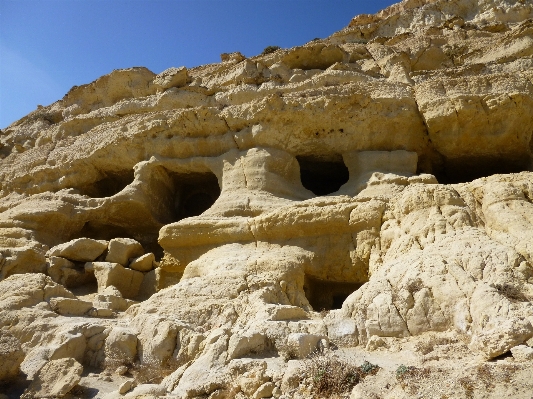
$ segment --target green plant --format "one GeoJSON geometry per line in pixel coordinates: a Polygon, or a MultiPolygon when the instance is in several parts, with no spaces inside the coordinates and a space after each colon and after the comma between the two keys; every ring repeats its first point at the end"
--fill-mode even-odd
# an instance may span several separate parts
{"type": "Polygon", "coordinates": [[[266,55],[274,52],[280,49],[280,47],[278,46],[268,46],[263,50],[262,55],[266,55]]]}
{"type": "Polygon", "coordinates": [[[402,364],[397,368],[396,373],[396,378],[400,380],[404,379],[406,375],[412,372],[417,369],[413,366],[406,366],[402,364]]]}
{"type": "Polygon", "coordinates": [[[359,367],[362,372],[363,373],[367,375],[370,374],[374,374],[379,368],[380,367],[367,361],[366,361],[359,367]]]}

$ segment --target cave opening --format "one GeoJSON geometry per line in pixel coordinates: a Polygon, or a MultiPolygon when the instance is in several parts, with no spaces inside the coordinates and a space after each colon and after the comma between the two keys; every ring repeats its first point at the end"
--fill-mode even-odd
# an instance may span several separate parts
{"type": "Polygon", "coordinates": [[[310,157],[298,156],[297,159],[300,166],[300,174],[302,185],[317,196],[321,196],[334,193],[339,190],[341,186],[345,184],[349,178],[349,172],[340,155],[334,160],[324,160],[310,157]]]}
{"type": "Polygon", "coordinates": [[[340,309],[347,297],[361,287],[364,283],[341,282],[322,280],[306,275],[304,282],[304,291],[307,299],[314,310],[316,311],[340,309]]]}
{"type": "Polygon", "coordinates": [[[199,216],[211,207],[219,197],[221,192],[218,180],[215,174],[211,172],[203,173],[171,174],[173,179],[175,188],[174,201],[174,220],[179,220],[190,217],[199,216]]]}
{"type": "Polygon", "coordinates": [[[434,171],[435,176],[440,183],[445,184],[467,183],[482,177],[488,177],[495,174],[503,174],[516,173],[531,170],[532,162],[530,156],[505,156],[472,157],[465,157],[445,160],[440,168],[434,171]]]}
{"type": "Polygon", "coordinates": [[[134,173],[133,169],[117,172],[105,172],[103,177],[97,181],[80,188],[80,194],[96,198],[103,198],[110,197],[117,194],[134,181],[134,173]]]}

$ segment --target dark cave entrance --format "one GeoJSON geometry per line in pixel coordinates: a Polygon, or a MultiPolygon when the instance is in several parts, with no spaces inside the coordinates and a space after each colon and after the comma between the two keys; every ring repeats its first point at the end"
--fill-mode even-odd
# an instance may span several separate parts
{"type": "Polygon", "coordinates": [[[316,195],[321,196],[331,194],[339,190],[341,186],[345,184],[349,178],[349,171],[339,154],[338,160],[331,161],[321,160],[316,158],[299,156],[297,158],[300,168],[300,174],[302,185],[316,195]]]}
{"type": "Polygon", "coordinates": [[[339,282],[317,279],[306,275],[304,283],[304,291],[307,299],[314,310],[316,311],[340,309],[347,297],[361,287],[364,283],[339,282]]]}
{"type": "Polygon", "coordinates": [[[110,197],[117,194],[134,181],[134,172],[132,168],[121,172],[105,172],[104,177],[97,181],[87,185],[79,189],[80,193],[94,198],[101,198],[110,197]]]}
{"type": "Polygon", "coordinates": [[[529,156],[505,156],[478,157],[467,157],[452,159],[446,159],[441,167],[436,169],[434,173],[439,183],[446,184],[467,183],[479,178],[486,177],[496,174],[502,174],[517,173],[529,170],[532,162],[529,156]]]}
{"type": "Polygon", "coordinates": [[[207,173],[171,174],[175,186],[174,203],[174,220],[179,220],[190,217],[199,216],[211,207],[219,197],[221,192],[217,177],[213,172],[207,173]]]}

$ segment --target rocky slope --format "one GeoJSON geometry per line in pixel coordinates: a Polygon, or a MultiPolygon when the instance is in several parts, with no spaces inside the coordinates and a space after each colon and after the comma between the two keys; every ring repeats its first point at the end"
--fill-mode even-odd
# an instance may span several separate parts
{"type": "Polygon", "coordinates": [[[62,100],[35,111],[0,132],[0,380],[9,397],[79,397],[276,398],[349,395],[353,398],[448,397],[531,397],[533,348],[533,4],[518,0],[405,0],[374,15],[357,15],[346,28],[325,39],[248,58],[239,53],[223,54],[221,63],[192,68],[171,68],[157,75],[144,68],[119,69],[86,85],[72,88],[62,100]],[[325,385],[325,370],[352,373],[338,388],[325,385]]]}

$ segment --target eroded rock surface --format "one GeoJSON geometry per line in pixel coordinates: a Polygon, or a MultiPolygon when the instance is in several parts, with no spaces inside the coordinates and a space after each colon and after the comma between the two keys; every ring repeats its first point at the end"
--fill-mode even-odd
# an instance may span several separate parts
{"type": "Polygon", "coordinates": [[[310,397],[316,379],[304,370],[310,356],[349,357],[350,352],[382,363],[380,369],[363,364],[352,397],[413,397],[415,388],[433,394],[430,381],[455,381],[450,386],[439,383],[439,397],[531,397],[533,317],[533,4],[516,0],[405,0],[374,15],[356,16],[346,28],[325,39],[248,58],[239,53],[223,54],[221,63],[191,68],[170,68],[157,76],[143,67],[115,71],[87,85],[73,88],[61,101],[39,109],[3,130],[0,139],[0,340],[20,343],[1,355],[8,359],[1,378],[7,383],[24,377],[34,385],[56,362],[76,362],[99,373],[75,373],[81,394],[97,389],[99,397],[162,396],[184,398],[217,398],[310,397]],[[485,363],[502,355],[507,363],[485,363]]]}

